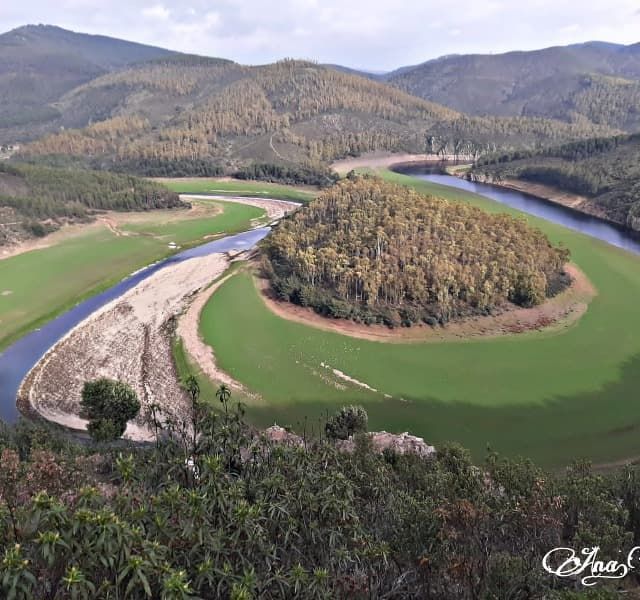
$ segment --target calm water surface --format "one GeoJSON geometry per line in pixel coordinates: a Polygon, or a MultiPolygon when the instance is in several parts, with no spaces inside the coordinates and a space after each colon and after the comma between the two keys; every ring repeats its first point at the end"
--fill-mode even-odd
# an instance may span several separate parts
{"type": "Polygon", "coordinates": [[[249,249],[268,234],[271,228],[265,227],[210,242],[178,253],[166,259],[140,270],[104,292],[82,302],[45,325],[22,338],[0,354],[0,419],[12,423],[18,419],[19,412],[16,406],[16,397],[21,381],[46,352],[69,331],[99,308],[118,297],[154,273],[169,265],[196,257],[236,250],[249,249]]]}

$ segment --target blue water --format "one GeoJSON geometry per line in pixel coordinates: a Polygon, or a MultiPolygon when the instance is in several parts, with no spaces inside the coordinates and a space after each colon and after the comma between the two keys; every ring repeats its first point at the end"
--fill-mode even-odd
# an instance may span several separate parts
{"type": "Polygon", "coordinates": [[[0,419],[10,423],[14,422],[20,417],[16,405],[16,397],[21,381],[47,351],[69,331],[99,308],[118,297],[154,273],[171,264],[210,254],[249,249],[266,236],[271,229],[265,227],[214,241],[180,252],[164,260],[149,266],[135,273],[111,288],[100,294],[85,300],[37,330],[22,338],[0,354],[0,419]]]}
{"type": "Polygon", "coordinates": [[[574,230],[637,254],[640,254],[640,235],[616,225],[549,201],[524,193],[493,185],[472,182],[453,176],[441,174],[434,172],[434,167],[404,167],[401,172],[422,179],[435,183],[452,187],[479,194],[521,211],[561,225],[569,229],[574,230]]]}
{"type": "MultiPolygon", "coordinates": [[[[83,302],[33,333],[29,334],[0,354],[0,418],[8,422],[15,422],[19,415],[15,401],[20,382],[46,352],[71,329],[100,307],[121,295],[152,274],[169,264],[212,253],[251,248],[269,233],[269,228],[262,228],[214,241],[182,252],[138,272],[101,294],[83,302]]],[[[599,219],[524,193],[486,184],[469,182],[453,176],[439,174],[433,166],[402,167],[401,172],[436,183],[480,194],[495,201],[555,223],[640,255],[640,237],[627,230],[599,219]]]]}

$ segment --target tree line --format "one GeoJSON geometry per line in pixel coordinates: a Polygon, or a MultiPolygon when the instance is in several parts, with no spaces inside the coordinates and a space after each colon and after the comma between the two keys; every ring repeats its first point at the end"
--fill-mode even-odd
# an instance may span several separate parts
{"type": "Polygon", "coordinates": [[[528,307],[542,302],[566,283],[563,268],[568,259],[568,250],[553,246],[541,232],[507,215],[492,215],[462,203],[450,203],[377,178],[352,176],[324,192],[310,204],[283,221],[263,243],[266,259],[265,268],[279,297],[314,309],[329,316],[396,325],[424,321],[431,324],[470,314],[484,314],[509,302],[528,307]]]}
{"type": "Polygon", "coordinates": [[[379,150],[403,150],[463,156],[479,156],[496,148],[530,147],[611,132],[610,128],[587,122],[566,123],[542,118],[471,117],[413,96],[387,85],[308,62],[288,60],[259,67],[244,67],[234,63],[162,60],[105,75],[74,91],[72,100],[85,104],[101,97],[100,92],[116,97],[128,98],[143,90],[153,96],[154,111],[164,115],[161,121],[142,108],[104,119],[105,107],[97,106],[95,110],[102,120],[81,129],[70,129],[53,134],[27,145],[22,151],[25,156],[44,156],[57,153],[114,159],[124,164],[148,161],[171,162],[213,160],[229,166],[248,158],[260,161],[272,160],[277,153],[271,149],[275,140],[281,140],[283,157],[293,162],[319,161],[328,162],[351,154],[379,150]]]}
{"type": "Polygon", "coordinates": [[[18,218],[30,235],[44,235],[66,221],[89,219],[98,211],[105,210],[126,211],[184,207],[177,194],[158,184],[131,176],[98,171],[76,169],[56,168],[24,164],[17,165],[2,163],[0,167],[0,206],[11,210],[10,218],[18,218]]]}

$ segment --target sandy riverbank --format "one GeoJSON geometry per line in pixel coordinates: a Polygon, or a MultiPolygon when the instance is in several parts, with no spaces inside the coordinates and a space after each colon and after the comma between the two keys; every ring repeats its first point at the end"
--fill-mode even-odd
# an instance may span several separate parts
{"type": "MultiPolygon", "coordinates": [[[[45,355],[23,381],[19,394],[21,406],[49,420],[74,429],[84,429],[87,423],[79,417],[79,405],[82,387],[85,381],[101,377],[108,377],[126,382],[136,390],[143,407],[139,417],[127,427],[125,437],[136,440],[151,439],[151,432],[146,426],[149,405],[155,402],[173,414],[181,414],[187,406],[187,399],[179,383],[172,355],[172,342],[178,316],[185,313],[181,334],[185,338],[187,350],[203,362],[203,370],[208,373],[206,359],[195,350],[198,340],[198,320],[201,308],[206,302],[209,284],[223,274],[230,262],[227,255],[213,254],[167,265],[112,302],[99,309],[72,330],[45,355]],[[195,301],[195,308],[189,311],[188,306],[195,301]],[[203,295],[196,294],[204,289],[203,295]]],[[[239,202],[263,208],[272,221],[298,207],[297,203],[261,198],[239,199],[224,197],[225,201],[239,202]]],[[[112,221],[101,226],[118,227],[112,221]]],[[[218,374],[217,380],[226,380],[218,374]]]]}
{"type": "Polygon", "coordinates": [[[149,404],[157,403],[175,415],[180,415],[186,407],[186,398],[179,384],[173,361],[171,344],[176,316],[185,309],[194,293],[222,274],[229,264],[227,258],[219,253],[170,265],[160,270],[116,300],[101,308],[76,327],[51,349],[29,374],[19,393],[37,413],[50,420],[75,429],[83,429],[86,423],[78,417],[81,390],[85,381],[104,376],[126,382],[134,388],[143,406],[139,418],[128,426],[125,437],[138,440],[147,439],[152,435],[145,427],[149,404]]]}
{"type": "Polygon", "coordinates": [[[332,163],[331,168],[341,174],[345,174],[354,169],[361,168],[386,168],[399,164],[421,162],[430,162],[437,163],[445,161],[463,160],[467,157],[454,157],[453,155],[417,154],[401,153],[403,154],[383,153],[370,153],[358,157],[339,160],[332,163]]]}
{"type": "Polygon", "coordinates": [[[244,197],[213,195],[181,194],[180,198],[185,201],[192,200],[214,200],[225,201],[252,206],[260,208],[265,210],[269,221],[277,220],[283,217],[284,215],[301,206],[301,204],[295,202],[282,200],[252,197],[244,197]]]}
{"type": "Polygon", "coordinates": [[[566,290],[537,307],[529,308],[521,308],[511,305],[498,315],[473,317],[450,323],[445,327],[432,327],[425,325],[417,325],[410,328],[401,328],[391,329],[383,325],[364,325],[342,319],[330,319],[317,314],[312,309],[277,300],[271,294],[268,281],[261,278],[255,278],[263,302],[275,314],[286,319],[324,330],[366,340],[388,342],[430,342],[465,339],[481,337],[492,337],[541,330],[552,330],[571,326],[586,312],[589,303],[597,292],[585,274],[573,264],[568,264],[566,270],[572,278],[572,283],[566,290]]]}

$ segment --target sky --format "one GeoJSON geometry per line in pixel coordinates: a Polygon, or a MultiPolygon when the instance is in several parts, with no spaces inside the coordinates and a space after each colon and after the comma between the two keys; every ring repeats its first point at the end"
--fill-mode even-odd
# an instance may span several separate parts
{"type": "Polygon", "coordinates": [[[640,42],[640,0],[457,0],[450,4],[437,0],[57,0],[0,0],[0,30],[5,31],[25,24],[46,23],[82,32],[106,35],[193,53],[228,58],[246,64],[262,64],[286,57],[307,59],[378,71],[387,70],[454,53],[496,53],[599,40],[626,44],[640,42]]]}

